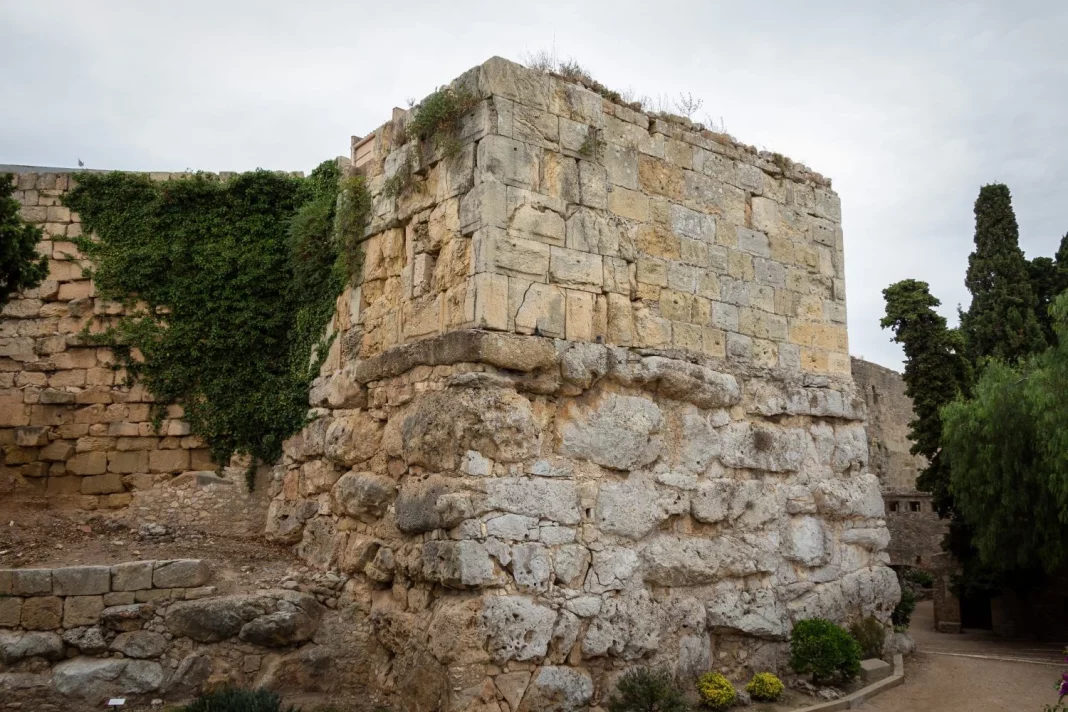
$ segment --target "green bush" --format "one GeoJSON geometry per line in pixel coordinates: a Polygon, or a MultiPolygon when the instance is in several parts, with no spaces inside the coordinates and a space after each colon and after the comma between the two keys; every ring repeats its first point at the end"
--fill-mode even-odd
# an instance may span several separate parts
{"type": "Polygon", "coordinates": [[[813,682],[838,678],[844,681],[852,680],[859,673],[861,652],[859,644],[845,629],[828,620],[816,618],[799,621],[792,630],[790,644],[790,664],[795,671],[801,674],[811,673],[813,682]]]}
{"type": "Polygon", "coordinates": [[[682,698],[681,692],[676,685],[672,676],[667,671],[639,668],[624,673],[619,679],[616,686],[618,695],[613,694],[607,705],[610,712],[684,712],[687,708],[682,698]]]}
{"type": "Polygon", "coordinates": [[[736,694],[732,684],[721,674],[717,672],[708,672],[701,676],[697,683],[697,690],[703,705],[711,710],[725,710],[735,702],[736,694]]]}
{"type": "Polygon", "coordinates": [[[905,584],[901,586],[901,599],[895,607],[892,613],[891,620],[895,630],[902,631],[907,630],[910,624],[912,614],[915,608],[916,604],[915,594],[909,585],[905,584]]]}
{"type": "Polygon", "coordinates": [[[886,630],[882,623],[873,617],[870,616],[854,622],[850,625],[849,631],[859,644],[863,658],[868,659],[881,657],[886,635],[886,630]]]}
{"type": "Polygon", "coordinates": [[[415,107],[407,129],[408,137],[423,142],[428,142],[446,158],[450,158],[459,153],[460,143],[456,135],[459,120],[462,115],[477,105],[479,98],[463,88],[442,87],[425,98],[415,107]]]}
{"type": "Polygon", "coordinates": [[[751,696],[754,700],[773,702],[779,699],[783,694],[785,690],[785,686],[778,677],[768,671],[755,674],[747,684],[745,689],[751,696]]]}
{"type": "Polygon", "coordinates": [[[905,569],[901,575],[901,579],[921,588],[931,588],[934,583],[934,577],[930,572],[920,569],[910,567],[905,569]]]}
{"type": "MultiPolygon", "coordinates": [[[[237,688],[228,687],[198,696],[192,703],[183,708],[181,712],[283,712],[280,697],[275,693],[265,690],[248,690],[237,688]]],[[[283,708],[287,712],[299,712],[294,706],[283,708]]]]}

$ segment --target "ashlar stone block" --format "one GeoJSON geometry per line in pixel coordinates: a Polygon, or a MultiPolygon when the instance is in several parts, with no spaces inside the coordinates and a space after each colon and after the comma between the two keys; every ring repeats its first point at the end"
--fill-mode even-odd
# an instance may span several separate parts
{"type": "Polygon", "coordinates": [[[52,590],[55,595],[62,596],[86,596],[106,593],[110,591],[111,569],[107,566],[81,566],[52,569],[52,590]]]}

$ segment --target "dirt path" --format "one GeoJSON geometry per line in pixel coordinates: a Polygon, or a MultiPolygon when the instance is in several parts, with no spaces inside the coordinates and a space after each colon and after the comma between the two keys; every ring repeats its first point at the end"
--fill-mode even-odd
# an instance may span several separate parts
{"type": "Polygon", "coordinates": [[[928,601],[918,604],[910,632],[917,641],[917,653],[906,661],[906,678],[904,684],[866,703],[862,709],[872,712],[1040,712],[1044,704],[1056,702],[1055,686],[1063,669],[1059,646],[1023,641],[1003,641],[985,632],[971,632],[958,635],[934,633],[932,604],[928,601]]]}

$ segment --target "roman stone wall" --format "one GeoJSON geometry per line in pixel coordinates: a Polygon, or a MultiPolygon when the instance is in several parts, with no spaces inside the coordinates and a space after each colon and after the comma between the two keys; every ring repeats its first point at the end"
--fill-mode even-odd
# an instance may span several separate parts
{"type": "MultiPolygon", "coordinates": [[[[122,313],[122,305],[97,298],[92,281],[84,276],[82,257],[71,239],[83,235],[79,216],[60,204],[63,196],[77,180],[77,173],[23,171],[13,176],[23,218],[45,231],[39,249],[49,257],[49,276],[39,287],[14,296],[0,314],[0,448],[4,454],[0,472],[0,491],[8,503],[32,499],[56,507],[123,509],[131,506],[144,519],[177,526],[192,526],[219,533],[250,534],[261,530],[266,504],[263,494],[249,495],[243,485],[243,468],[225,468],[220,471],[232,488],[206,486],[219,480],[207,474],[217,468],[202,440],[191,433],[180,406],[170,406],[158,429],[151,421],[152,396],[139,384],[130,385],[110,349],[87,343],[82,331],[99,332],[122,313]]],[[[152,173],[152,180],[179,178],[188,174],[152,173]]]]}
{"type": "Polygon", "coordinates": [[[110,697],[129,697],[132,704],[148,707],[150,699],[187,700],[207,688],[225,684],[276,689],[289,693],[321,688],[330,682],[311,680],[344,659],[346,652],[339,649],[327,656],[322,647],[310,642],[317,635],[329,597],[298,590],[293,580],[289,588],[260,590],[241,594],[221,595],[212,581],[212,569],[205,560],[147,560],[116,564],[34,569],[0,569],[0,685],[9,708],[77,712],[100,709],[110,697]]]}
{"type": "Polygon", "coordinates": [[[454,81],[480,101],[459,123],[460,150],[449,158],[405,140],[406,111],[353,147],[353,166],[367,175],[374,197],[362,275],[339,299],[331,353],[310,395],[315,421],[285,444],[283,460],[272,471],[267,533],[320,569],[340,569],[376,668],[370,685],[377,700],[411,709],[568,710],[604,704],[618,673],[633,665],[664,665],[686,680],[714,668],[736,679],[756,670],[784,670],[791,623],[816,615],[844,622],[870,614],[887,623],[900,592],[886,552],[889,539],[877,477],[869,473],[864,404],[849,374],[838,199],[821,176],[677,120],[636,113],[566,81],[495,58],[454,81]],[[385,191],[408,166],[416,170],[394,198],[385,191]]]}
{"type": "Polygon", "coordinates": [[[948,521],[940,519],[933,507],[931,494],[916,490],[916,479],[926,462],[924,457],[910,453],[909,424],[915,417],[911,400],[906,394],[904,380],[896,371],[853,357],[851,370],[858,391],[867,403],[867,431],[871,472],[878,477],[887,510],[887,522],[891,536],[889,551],[892,564],[932,568],[935,557],[942,552],[942,540],[948,529],[948,521]]]}

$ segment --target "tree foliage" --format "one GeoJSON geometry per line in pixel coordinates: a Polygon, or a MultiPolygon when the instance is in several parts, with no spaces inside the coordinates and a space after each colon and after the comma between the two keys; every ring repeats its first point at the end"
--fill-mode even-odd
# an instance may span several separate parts
{"type": "Polygon", "coordinates": [[[80,213],[86,230],[99,239],[81,239],[79,246],[91,262],[99,295],[124,302],[127,311],[101,338],[116,347],[131,375],[139,377],[160,404],[181,403],[194,432],[207,441],[217,462],[225,463],[233,453],[246,453],[270,463],[280,455],[282,441],[305,424],[309,380],[314,377],[328,345],[321,337],[346,276],[338,266],[344,241],[334,227],[340,175],[333,162],[325,162],[306,179],[259,170],[222,181],[208,174],[158,183],[138,174],[117,173],[79,176],[77,187],[67,196],[67,205],[80,213]]]}
{"type": "Polygon", "coordinates": [[[973,542],[984,564],[1002,574],[1039,569],[1051,572],[1064,563],[1068,538],[1068,404],[1063,395],[1068,392],[1068,294],[1056,299],[1052,311],[1058,345],[1017,365],[998,360],[990,361],[976,384],[971,399],[957,399],[943,410],[944,427],[943,448],[952,470],[951,489],[957,508],[973,531],[973,542]]]}
{"type": "Polygon", "coordinates": [[[1035,313],[1036,302],[1029,278],[1027,262],[1019,245],[1018,228],[1008,187],[1002,183],[982,186],[974,207],[975,221],[975,249],[970,256],[965,283],[972,295],[972,304],[962,316],[962,328],[967,337],[969,352],[974,362],[990,357],[1012,362],[1043,349],[1047,344],[1035,313]]]}
{"type": "Polygon", "coordinates": [[[1054,258],[1039,256],[1027,262],[1028,275],[1035,297],[1035,314],[1047,345],[1053,345],[1055,341],[1055,333],[1050,308],[1054,299],[1068,288],[1068,235],[1064,235],[1054,258]]]}
{"type": "Polygon", "coordinates": [[[48,260],[35,249],[42,238],[42,230],[26,223],[20,216],[20,205],[13,197],[14,187],[12,174],[0,174],[0,309],[8,302],[10,295],[39,285],[48,274],[48,260]]]}
{"type": "Polygon", "coordinates": [[[912,399],[915,417],[910,423],[911,453],[925,456],[927,464],[918,478],[918,488],[932,493],[935,507],[945,517],[952,509],[948,468],[941,454],[942,424],[940,409],[954,399],[966,386],[969,366],[960,354],[961,341],[958,333],[948,328],[945,318],[934,310],[941,302],[930,294],[928,283],[910,279],[898,282],[885,289],[886,313],[881,322],[881,327],[893,329],[893,341],[902,345],[906,358],[904,377],[907,395],[912,399]]]}

